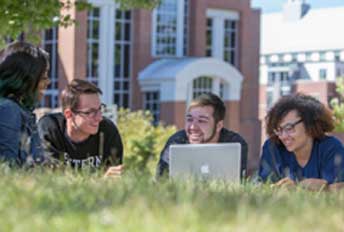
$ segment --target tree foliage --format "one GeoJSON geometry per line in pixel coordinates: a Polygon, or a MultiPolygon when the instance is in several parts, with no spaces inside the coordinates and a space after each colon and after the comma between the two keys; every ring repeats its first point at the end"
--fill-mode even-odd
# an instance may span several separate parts
{"type": "MultiPolygon", "coordinates": [[[[66,27],[76,22],[69,13],[64,14],[63,12],[68,12],[68,10],[74,7],[78,10],[84,10],[91,6],[86,0],[74,0],[76,1],[66,0],[63,1],[59,0],[0,0],[0,46],[4,44],[7,39],[16,39],[21,33],[25,33],[25,39],[32,42],[38,42],[38,32],[58,25],[61,26],[66,27]]],[[[153,8],[160,0],[108,0],[118,2],[122,8],[153,8]]]]}
{"type": "Polygon", "coordinates": [[[331,100],[331,105],[333,109],[333,112],[335,120],[335,131],[338,132],[344,132],[344,77],[342,77],[337,79],[336,91],[338,95],[339,96],[331,100]]]}

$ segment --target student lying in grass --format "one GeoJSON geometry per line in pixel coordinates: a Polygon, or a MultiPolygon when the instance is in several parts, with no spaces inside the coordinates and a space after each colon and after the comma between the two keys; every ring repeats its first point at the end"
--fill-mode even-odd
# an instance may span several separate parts
{"type": "Polygon", "coordinates": [[[273,182],[275,186],[301,186],[311,190],[330,189],[330,190],[342,187],[344,179],[344,148],[340,141],[334,137],[326,134],[334,129],[334,124],[331,111],[313,97],[300,94],[283,97],[273,106],[266,117],[266,131],[270,138],[265,143],[263,147],[259,170],[259,177],[264,182],[269,180],[273,182]]]}

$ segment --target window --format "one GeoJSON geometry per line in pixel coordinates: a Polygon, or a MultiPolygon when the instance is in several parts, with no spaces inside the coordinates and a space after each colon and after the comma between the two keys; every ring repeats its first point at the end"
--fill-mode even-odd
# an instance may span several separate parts
{"type": "Polygon", "coordinates": [[[341,69],[337,68],[336,71],[336,77],[340,77],[341,75],[341,69]]]}
{"type": "Polygon", "coordinates": [[[319,80],[326,80],[327,76],[327,69],[319,69],[319,80]]]}
{"type": "Polygon", "coordinates": [[[208,9],[207,12],[206,42],[206,56],[210,56],[218,58],[223,60],[235,66],[238,66],[238,27],[239,13],[235,11],[220,10],[208,9]]]}
{"type": "Polygon", "coordinates": [[[282,96],[289,95],[291,92],[292,79],[291,78],[288,71],[273,71],[268,73],[267,92],[267,97],[266,101],[267,103],[267,107],[270,108],[274,102],[275,102],[282,96]]]}
{"type": "Polygon", "coordinates": [[[194,80],[193,81],[193,90],[192,97],[193,99],[204,93],[207,93],[212,92],[213,88],[213,81],[211,77],[210,77],[202,76],[204,77],[200,77],[194,80]]]}
{"type": "Polygon", "coordinates": [[[212,55],[212,45],[213,41],[212,38],[213,30],[212,32],[213,28],[213,19],[211,18],[207,18],[206,36],[206,55],[207,57],[211,57],[212,55]]]}
{"type": "Polygon", "coordinates": [[[237,27],[237,21],[226,19],[224,22],[224,40],[223,59],[226,61],[232,64],[232,65],[236,65],[237,63],[236,58],[237,50],[236,46],[237,40],[237,31],[236,33],[237,27]]]}
{"type": "Polygon", "coordinates": [[[274,100],[273,91],[269,90],[271,91],[268,91],[266,92],[267,96],[267,107],[268,109],[271,108],[272,104],[273,106],[274,100]]]}
{"type": "Polygon", "coordinates": [[[99,46],[100,40],[99,42],[100,30],[100,9],[99,7],[95,7],[88,11],[88,21],[87,36],[88,36],[87,41],[87,66],[86,70],[87,74],[87,79],[91,82],[97,85],[98,85],[99,73],[99,46]]]}
{"type": "Polygon", "coordinates": [[[88,53],[87,72],[87,79],[99,86],[103,92],[102,99],[107,105],[115,104],[119,107],[130,108],[131,65],[132,13],[128,10],[120,10],[115,2],[111,1],[91,1],[94,7],[88,12],[88,30],[87,49],[88,53]]]}
{"type": "Polygon", "coordinates": [[[115,19],[116,22],[114,32],[115,30],[114,53],[114,82],[113,87],[115,90],[113,96],[113,102],[119,106],[127,108],[129,107],[130,75],[130,60],[131,38],[131,11],[116,10],[115,19]]]}
{"type": "Polygon", "coordinates": [[[153,122],[155,125],[158,124],[160,117],[160,99],[159,92],[157,91],[153,91],[151,92],[145,92],[144,95],[144,108],[145,110],[149,110],[152,113],[153,117],[153,122]]]}
{"type": "Polygon", "coordinates": [[[188,17],[189,5],[188,0],[163,0],[159,6],[153,11],[153,35],[152,37],[153,41],[152,52],[153,56],[182,56],[187,54],[188,36],[188,17]]]}
{"type": "Polygon", "coordinates": [[[45,107],[55,108],[59,106],[58,99],[58,58],[58,27],[53,27],[53,28],[45,30],[43,33],[42,44],[42,46],[49,54],[50,69],[48,74],[50,79],[50,83],[47,88],[41,101],[40,106],[45,107]]]}

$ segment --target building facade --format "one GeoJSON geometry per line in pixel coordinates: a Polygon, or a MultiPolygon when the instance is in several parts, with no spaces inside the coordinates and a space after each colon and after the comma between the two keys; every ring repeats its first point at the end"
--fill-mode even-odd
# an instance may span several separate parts
{"type": "MultiPolygon", "coordinates": [[[[283,12],[270,14],[262,15],[261,26],[260,79],[260,98],[259,117],[263,120],[270,107],[282,96],[298,92],[309,94],[317,98],[327,106],[331,99],[336,96],[335,83],[337,78],[344,75],[344,32],[335,25],[344,20],[344,7],[334,8],[314,9],[304,0],[289,0],[284,5],[283,12]]],[[[262,143],[266,136],[263,125],[262,136],[262,143]]]]}
{"type": "Polygon", "coordinates": [[[183,128],[186,106],[193,98],[204,92],[214,92],[222,97],[227,107],[225,126],[243,135],[249,144],[249,166],[254,167],[259,156],[260,142],[259,138],[260,128],[258,113],[259,82],[258,78],[259,56],[259,29],[260,11],[251,9],[249,0],[164,0],[154,10],[120,10],[113,0],[90,0],[94,8],[86,12],[69,11],[79,23],[67,28],[52,29],[44,33],[44,47],[51,52],[52,66],[50,73],[52,82],[42,103],[44,106],[57,107],[59,91],[73,78],[86,78],[99,86],[103,92],[102,100],[107,104],[115,104],[119,107],[129,108],[133,110],[146,109],[151,111],[155,119],[183,128]]]}

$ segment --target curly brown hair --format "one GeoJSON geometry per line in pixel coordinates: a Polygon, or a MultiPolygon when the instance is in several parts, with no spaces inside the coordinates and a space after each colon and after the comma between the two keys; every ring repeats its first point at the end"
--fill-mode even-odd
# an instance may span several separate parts
{"type": "Polygon", "coordinates": [[[331,132],[334,128],[334,123],[332,111],[323,104],[318,100],[312,96],[306,95],[299,93],[295,93],[297,94],[285,96],[279,99],[270,110],[265,118],[266,126],[266,133],[268,134],[272,141],[279,143],[278,135],[275,135],[274,130],[277,129],[282,119],[291,111],[296,110],[298,114],[301,118],[305,126],[306,131],[308,135],[315,139],[322,138],[327,132],[331,132]]]}

